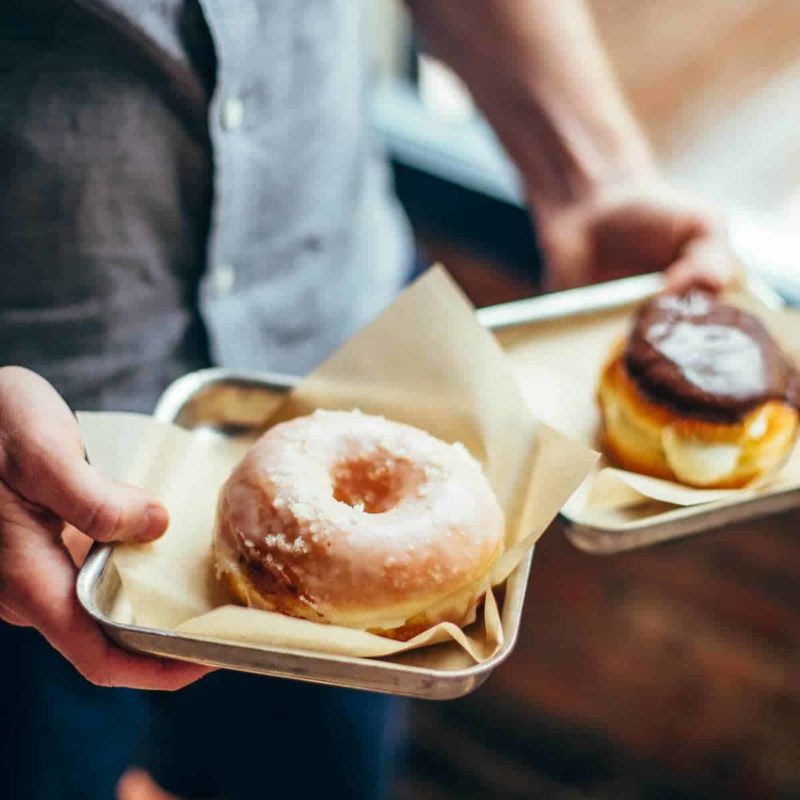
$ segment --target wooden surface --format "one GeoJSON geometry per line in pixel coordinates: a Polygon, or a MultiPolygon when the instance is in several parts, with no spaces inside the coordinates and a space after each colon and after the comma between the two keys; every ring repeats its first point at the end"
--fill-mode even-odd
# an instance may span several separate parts
{"type": "MultiPolygon", "coordinates": [[[[537,546],[520,640],[512,656],[478,692],[462,700],[441,704],[415,704],[415,718],[401,795],[404,800],[515,798],[800,798],[800,514],[794,513],[752,522],[637,552],[609,557],[587,556],[570,545],[557,525],[551,527],[537,546]]],[[[522,278],[506,279],[488,265],[449,249],[434,248],[477,303],[495,302],[530,293],[522,278]]]]}

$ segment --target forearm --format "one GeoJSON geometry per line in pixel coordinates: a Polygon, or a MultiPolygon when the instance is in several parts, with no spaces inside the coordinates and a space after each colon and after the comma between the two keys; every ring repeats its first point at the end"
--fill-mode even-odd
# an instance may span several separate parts
{"type": "Polygon", "coordinates": [[[574,0],[408,0],[428,46],[463,78],[520,170],[534,209],[543,214],[588,196],[599,187],[651,175],[654,170],[651,153],[616,84],[583,2],[574,0]]]}

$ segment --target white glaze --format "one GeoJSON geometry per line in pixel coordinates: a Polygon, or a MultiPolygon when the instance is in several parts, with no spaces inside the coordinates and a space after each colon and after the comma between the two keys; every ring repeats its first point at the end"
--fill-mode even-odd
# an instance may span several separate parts
{"type": "MultiPolygon", "coordinates": [[[[465,589],[472,595],[483,588],[482,582],[503,546],[504,517],[478,462],[459,444],[449,445],[414,427],[355,412],[319,411],[272,428],[256,443],[225,485],[221,500],[218,539],[227,531],[235,531],[239,551],[268,565],[291,570],[298,579],[303,596],[326,621],[357,627],[385,627],[387,619],[399,624],[457,595],[463,608],[465,589]],[[342,463],[374,462],[390,471],[396,495],[393,507],[375,514],[334,498],[334,476],[342,463]]],[[[225,547],[216,546],[220,557],[231,548],[225,547]]],[[[232,568],[229,555],[220,568],[232,568]]]]}

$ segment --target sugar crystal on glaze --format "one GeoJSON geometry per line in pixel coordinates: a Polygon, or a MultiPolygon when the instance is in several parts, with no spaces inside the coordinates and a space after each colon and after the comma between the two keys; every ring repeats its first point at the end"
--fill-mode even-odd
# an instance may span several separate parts
{"type": "MultiPolygon", "coordinates": [[[[459,594],[459,614],[471,604],[464,592],[471,593],[500,553],[503,540],[503,516],[479,465],[462,444],[443,442],[418,429],[359,412],[321,411],[273,427],[256,445],[228,482],[244,481],[255,490],[236,498],[243,506],[260,495],[264,509],[256,517],[260,530],[253,529],[253,514],[244,508],[231,508],[231,516],[251,519],[246,537],[256,545],[239,544],[248,557],[266,564],[277,587],[291,577],[294,596],[302,596],[306,608],[313,608],[313,618],[360,628],[381,627],[388,618],[393,626],[441,605],[442,600],[459,594]],[[337,480],[346,484],[340,492],[337,480]]],[[[307,612],[292,606],[301,617],[307,612]]]]}

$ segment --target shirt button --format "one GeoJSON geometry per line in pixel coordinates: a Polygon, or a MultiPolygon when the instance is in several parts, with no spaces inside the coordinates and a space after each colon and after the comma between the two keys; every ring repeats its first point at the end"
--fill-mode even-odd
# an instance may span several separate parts
{"type": "Polygon", "coordinates": [[[223,104],[221,118],[223,128],[227,131],[234,131],[240,128],[244,119],[244,104],[241,98],[235,95],[227,98],[223,104]]]}
{"type": "Polygon", "coordinates": [[[226,294],[231,291],[235,282],[235,271],[233,266],[229,264],[221,264],[215,268],[212,274],[212,281],[215,291],[219,294],[226,294]]]}

